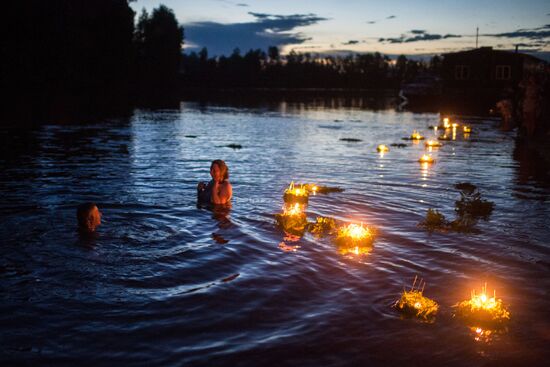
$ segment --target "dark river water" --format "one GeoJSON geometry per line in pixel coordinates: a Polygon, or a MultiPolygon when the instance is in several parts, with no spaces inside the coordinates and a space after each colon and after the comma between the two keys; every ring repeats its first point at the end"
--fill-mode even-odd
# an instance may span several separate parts
{"type": "Polygon", "coordinates": [[[182,103],[178,110],[136,110],[129,119],[74,125],[47,125],[23,132],[15,129],[1,129],[0,184],[0,361],[3,365],[228,366],[331,366],[434,365],[457,366],[544,365],[550,356],[550,193],[548,170],[537,156],[515,141],[515,134],[499,132],[494,121],[472,120],[473,132],[466,138],[462,132],[433,154],[437,163],[423,169],[417,161],[425,146],[400,140],[416,129],[428,136],[434,135],[427,126],[439,124],[439,114],[281,103],[275,108],[240,108],[182,103]],[[345,188],[344,192],[311,197],[307,211],[310,221],[318,215],[375,226],[379,232],[371,253],[342,255],[329,238],[287,236],[275,226],[274,215],[281,211],[283,190],[292,180],[345,188]],[[475,233],[430,233],[418,226],[429,208],[436,208],[452,220],[459,193],[453,186],[466,180],[478,186],[484,198],[496,203],[490,220],[478,222],[475,233]],[[474,326],[454,317],[452,305],[470,297],[470,291],[486,283],[508,306],[512,316],[506,326],[480,338],[474,326]],[[209,164],[214,159],[224,159],[229,166],[234,192],[231,209],[214,211],[196,206],[196,182],[209,179],[209,164]],[[441,309],[433,323],[404,318],[391,307],[404,287],[417,275],[427,281],[425,294],[439,303],[441,309]],[[85,201],[98,202],[104,221],[94,238],[79,237],[75,223],[75,206],[85,201]],[[377,144],[408,143],[381,156],[375,152],[377,144]],[[229,149],[228,144],[242,144],[242,149],[229,149]],[[342,138],[362,139],[358,142],[345,142],[342,138]]]}

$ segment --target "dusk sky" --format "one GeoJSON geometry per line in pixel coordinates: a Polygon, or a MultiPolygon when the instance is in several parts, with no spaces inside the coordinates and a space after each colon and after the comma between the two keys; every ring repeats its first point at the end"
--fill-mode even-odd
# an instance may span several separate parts
{"type": "Polygon", "coordinates": [[[479,46],[491,46],[498,49],[512,49],[519,43],[520,50],[547,54],[550,50],[550,2],[546,0],[508,1],[487,0],[439,1],[402,1],[318,0],[314,1],[268,0],[259,1],[233,0],[139,0],[130,4],[139,15],[143,7],[149,10],[162,4],[174,10],[177,18],[185,29],[185,49],[197,50],[206,45],[210,55],[230,54],[236,46],[245,52],[252,47],[265,49],[272,45],[279,46],[283,54],[293,49],[299,52],[325,53],[346,52],[379,52],[393,55],[436,54],[467,49],[475,47],[476,27],[479,27],[479,46]]]}

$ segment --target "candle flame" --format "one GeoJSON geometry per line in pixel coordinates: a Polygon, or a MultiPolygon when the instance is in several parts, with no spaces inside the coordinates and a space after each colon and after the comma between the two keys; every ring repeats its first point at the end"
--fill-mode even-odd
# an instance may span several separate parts
{"type": "Polygon", "coordinates": [[[501,299],[497,299],[495,290],[493,291],[493,295],[487,294],[487,283],[481,288],[481,292],[477,293],[475,289],[471,291],[470,299],[459,303],[458,306],[458,314],[466,318],[481,321],[499,322],[507,320],[510,318],[510,314],[506,309],[501,299]]]}
{"type": "Polygon", "coordinates": [[[442,144],[434,140],[430,140],[432,139],[429,140],[425,142],[425,146],[430,147],[438,147],[442,146],[442,144]]]}
{"type": "Polygon", "coordinates": [[[425,138],[418,132],[419,131],[414,130],[410,137],[410,139],[415,140],[421,140],[425,138]]]}
{"type": "Polygon", "coordinates": [[[417,278],[416,276],[412,286],[409,290],[404,289],[399,300],[395,303],[395,307],[401,312],[406,315],[415,316],[425,320],[430,320],[437,312],[439,307],[437,303],[433,300],[424,296],[423,293],[425,285],[422,278],[415,288],[417,278]]]}
{"type": "Polygon", "coordinates": [[[495,308],[497,304],[496,295],[496,291],[494,291],[494,296],[490,298],[487,294],[486,289],[486,283],[482,288],[481,294],[476,294],[475,290],[472,290],[470,302],[473,308],[482,309],[486,310],[495,308]]]}
{"type": "Polygon", "coordinates": [[[353,255],[361,255],[370,253],[372,251],[375,234],[372,230],[362,224],[355,224],[353,223],[339,228],[335,241],[338,247],[339,252],[344,255],[352,254],[353,255]]]}
{"type": "Polygon", "coordinates": [[[389,149],[386,145],[382,144],[380,144],[379,146],[378,144],[377,151],[381,153],[388,152],[389,150],[389,149]]]}
{"type": "Polygon", "coordinates": [[[292,181],[288,188],[285,191],[286,194],[290,194],[296,196],[307,196],[308,194],[306,189],[305,189],[302,184],[300,187],[296,187],[293,181],[292,181]]]}
{"type": "Polygon", "coordinates": [[[430,156],[426,154],[423,154],[419,160],[420,163],[432,163],[436,161],[430,156]]]}
{"type": "Polygon", "coordinates": [[[360,225],[352,223],[347,226],[340,228],[340,236],[344,236],[349,237],[356,240],[366,238],[372,235],[370,233],[368,228],[363,227],[363,226],[362,222],[360,225]]]}

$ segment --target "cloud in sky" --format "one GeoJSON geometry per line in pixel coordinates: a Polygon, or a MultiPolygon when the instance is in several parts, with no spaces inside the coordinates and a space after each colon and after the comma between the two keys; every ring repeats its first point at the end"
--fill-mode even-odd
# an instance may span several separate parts
{"type": "Polygon", "coordinates": [[[408,32],[408,34],[403,34],[399,37],[389,38],[379,38],[377,42],[395,44],[400,43],[407,43],[423,41],[432,41],[453,38],[458,38],[462,37],[461,35],[447,34],[443,35],[439,34],[431,34],[424,30],[415,29],[408,32]]]}
{"type": "Polygon", "coordinates": [[[550,23],[539,27],[528,29],[520,29],[510,32],[496,33],[484,34],[481,36],[505,39],[524,49],[529,49],[535,51],[541,50],[548,46],[550,39],[550,23]]]}
{"type": "Polygon", "coordinates": [[[245,3],[236,3],[232,1],[228,0],[219,0],[217,1],[222,2],[230,5],[234,5],[238,7],[248,7],[249,5],[245,3]]]}
{"type": "Polygon", "coordinates": [[[186,39],[188,44],[193,44],[198,48],[207,47],[210,55],[228,55],[237,47],[243,51],[260,48],[265,50],[270,46],[282,46],[290,44],[301,44],[311,39],[301,33],[293,32],[295,28],[313,25],[329,19],[312,14],[277,15],[264,13],[248,12],[256,18],[253,22],[231,23],[227,24],[207,21],[190,23],[185,26],[186,39]]]}
{"type": "MultiPolygon", "coordinates": [[[[382,20],[371,20],[366,22],[368,24],[375,24],[379,22],[380,21],[382,20]]],[[[397,17],[394,15],[390,15],[383,19],[388,20],[393,19],[397,17]]]]}
{"type": "Polygon", "coordinates": [[[532,40],[550,40],[550,24],[548,24],[543,26],[535,28],[529,29],[519,29],[515,31],[491,34],[484,34],[484,36],[488,36],[502,38],[526,38],[532,40]]]}

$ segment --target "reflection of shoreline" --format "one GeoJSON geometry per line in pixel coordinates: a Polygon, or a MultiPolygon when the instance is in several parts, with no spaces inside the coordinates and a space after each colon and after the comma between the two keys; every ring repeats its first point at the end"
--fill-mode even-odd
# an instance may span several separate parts
{"type": "Polygon", "coordinates": [[[397,108],[399,101],[396,90],[386,89],[331,89],[309,88],[292,89],[278,88],[231,88],[225,89],[209,88],[192,88],[182,90],[179,96],[183,102],[196,102],[202,105],[214,105],[252,108],[265,107],[277,110],[283,110],[295,103],[302,108],[353,108],[375,110],[387,110],[397,108]]]}

